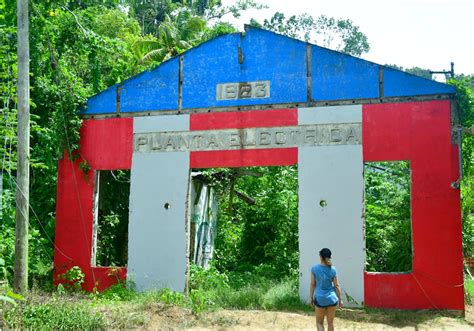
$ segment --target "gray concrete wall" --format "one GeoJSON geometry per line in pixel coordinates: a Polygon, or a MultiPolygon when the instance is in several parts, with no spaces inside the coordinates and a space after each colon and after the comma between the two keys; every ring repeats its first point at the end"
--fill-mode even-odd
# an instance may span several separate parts
{"type": "MultiPolygon", "coordinates": [[[[167,287],[176,291],[181,291],[185,290],[186,274],[186,236],[185,229],[189,171],[189,152],[153,153],[145,153],[133,152],[131,180],[128,255],[128,271],[127,278],[135,283],[138,290],[142,290],[167,287]],[[170,205],[169,209],[164,208],[166,203],[170,205]]],[[[189,129],[189,115],[172,115],[134,119],[134,133],[141,132],[181,131],[189,129]]]]}
{"type": "MultiPolygon", "coordinates": [[[[362,213],[363,205],[363,168],[361,138],[360,128],[357,133],[358,143],[349,145],[313,146],[299,147],[299,233],[300,255],[300,295],[303,300],[309,300],[309,279],[311,266],[319,262],[318,251],[323,247],[329,247],[333,252],[333,260],[338,272],[343,291],[359,303],[363,301],[364,246],[362,213]],[[328,206],[320,207],[320,200],[325,200],[328,206]]],[[[184,291],[186,277],[186,254],[187,240],[185,231],[186,213],[186,199],[188,192],[189,166],[189,152],[151,153],[134,150],[132,164],[130,205],[128,278],[135,282],[139,290],[167,287],[179,291],[184,291]],[[164,203],[170,203],[171,209],[164,209],[164,203]]],[[[361,123],[362,117],[362,110],[360,106],[319,107],[299,109],[298,125],[361,123]]],[[[189,115],[171,115],[169,116],[134,118],[134,133],[189,131],[189,115]]]]}
{"type": "MultiPolygon", "coordinates": [[[[353,145],[300,147],[298,164],[299,180],[299,238],[300,260],[300,296],[302,300],[309,302],[310,269],[313,265],[319,263],[318,251],[325,246],[333,251],[333,263],[338,272],[338,278],[341,285],[345,303],[351,305],[359,305],[363,303],[364,289],[364,249],[365,245],[363,231],[363,172],[362,145],[353,145]],[[322,199],[328,204],[323,207],[319,204],[322,199]],[[352,304],[345,293],[355,300],[352,304]]],[[[299,109],[299,125],[322,123],[354,123],[361,122],[362,115],[360,106],[342,106],[299,109]]]]}

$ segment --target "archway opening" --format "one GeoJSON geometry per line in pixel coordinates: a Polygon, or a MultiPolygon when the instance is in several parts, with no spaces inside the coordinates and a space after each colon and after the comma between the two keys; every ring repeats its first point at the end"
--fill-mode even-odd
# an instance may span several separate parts
{"type": "Polygon", "coordinates": [[[365,195],[364,194],[366,258],[366,272],[410,272],[412,268],[413,252],[411,219],[411,171],[409,161],[392,161],[388,162],[365,162],[364,167],[365,195]]]}
{"type": "Polygon", "coordinates": [[[199,169],[193,170],[190,203],[191,207],[190,242],[189,256],[191,268],[189,288],[193,290],[203,288],[213,292],[219,297],[220,287],[226,290],[226,299],[221,298],[217,300],[229,300],[223,305],[245,307],[259,306],[266,301],[266,305],[287,304],[289,300],[299,304],[298,286],[299,262],[298,239],[298,166],[287,166],[199,169]]]}

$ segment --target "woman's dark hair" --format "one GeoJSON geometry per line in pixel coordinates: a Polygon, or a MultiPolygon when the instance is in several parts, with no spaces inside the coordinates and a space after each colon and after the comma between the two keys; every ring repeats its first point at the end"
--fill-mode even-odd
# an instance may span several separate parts
{"type": "Polygon", "coordinates": [[[319,251],[319,254],[322,259],[323,259],[324,263],[328,266],[332,266],[331,257],[332,253],[331,253],[330,249],[326,248],[324,248],[319,251]]]}

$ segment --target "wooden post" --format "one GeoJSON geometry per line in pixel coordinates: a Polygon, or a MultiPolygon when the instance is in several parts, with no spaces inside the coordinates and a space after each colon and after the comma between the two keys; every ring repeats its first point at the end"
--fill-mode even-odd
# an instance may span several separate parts
{"type": "Polygon", "coordinates": [[[15,251],[14,282],[13,281],[14,289],[17,293],[25,293],[28,288],[28,234],[29,212],[29,137],[30,133],[29,122],[29,41],[28,23],[29,21],[28,12],[28,0],[17,0],[17,24],[18,48],[17,52],[18,62],[18,82],[17,86],[18,100],[18,151],[17,174],[16,205],[15,251]]]}

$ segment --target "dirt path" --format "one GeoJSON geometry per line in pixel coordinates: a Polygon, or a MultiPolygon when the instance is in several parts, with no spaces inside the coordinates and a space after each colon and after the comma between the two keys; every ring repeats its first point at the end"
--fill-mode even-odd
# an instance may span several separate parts
{"type": "MultiPolygon", "coordinates": [[[[316,329],[314,316],[306,312],[247,311],[237,310],[224,310],[202,314],[197,320],[189,311],[174,308],[153,314],[147,329],[180,328],[194,330],[302,330],[316,329]]],[[[335,323],[337,330],[474,330],[474,308],[470,305],[466,311],[466,317],[462,318],[454,314],[425,311],[414,312],[398,311],[367,311],[356,309],[346,309],[338,312],[335,323]]]]}

